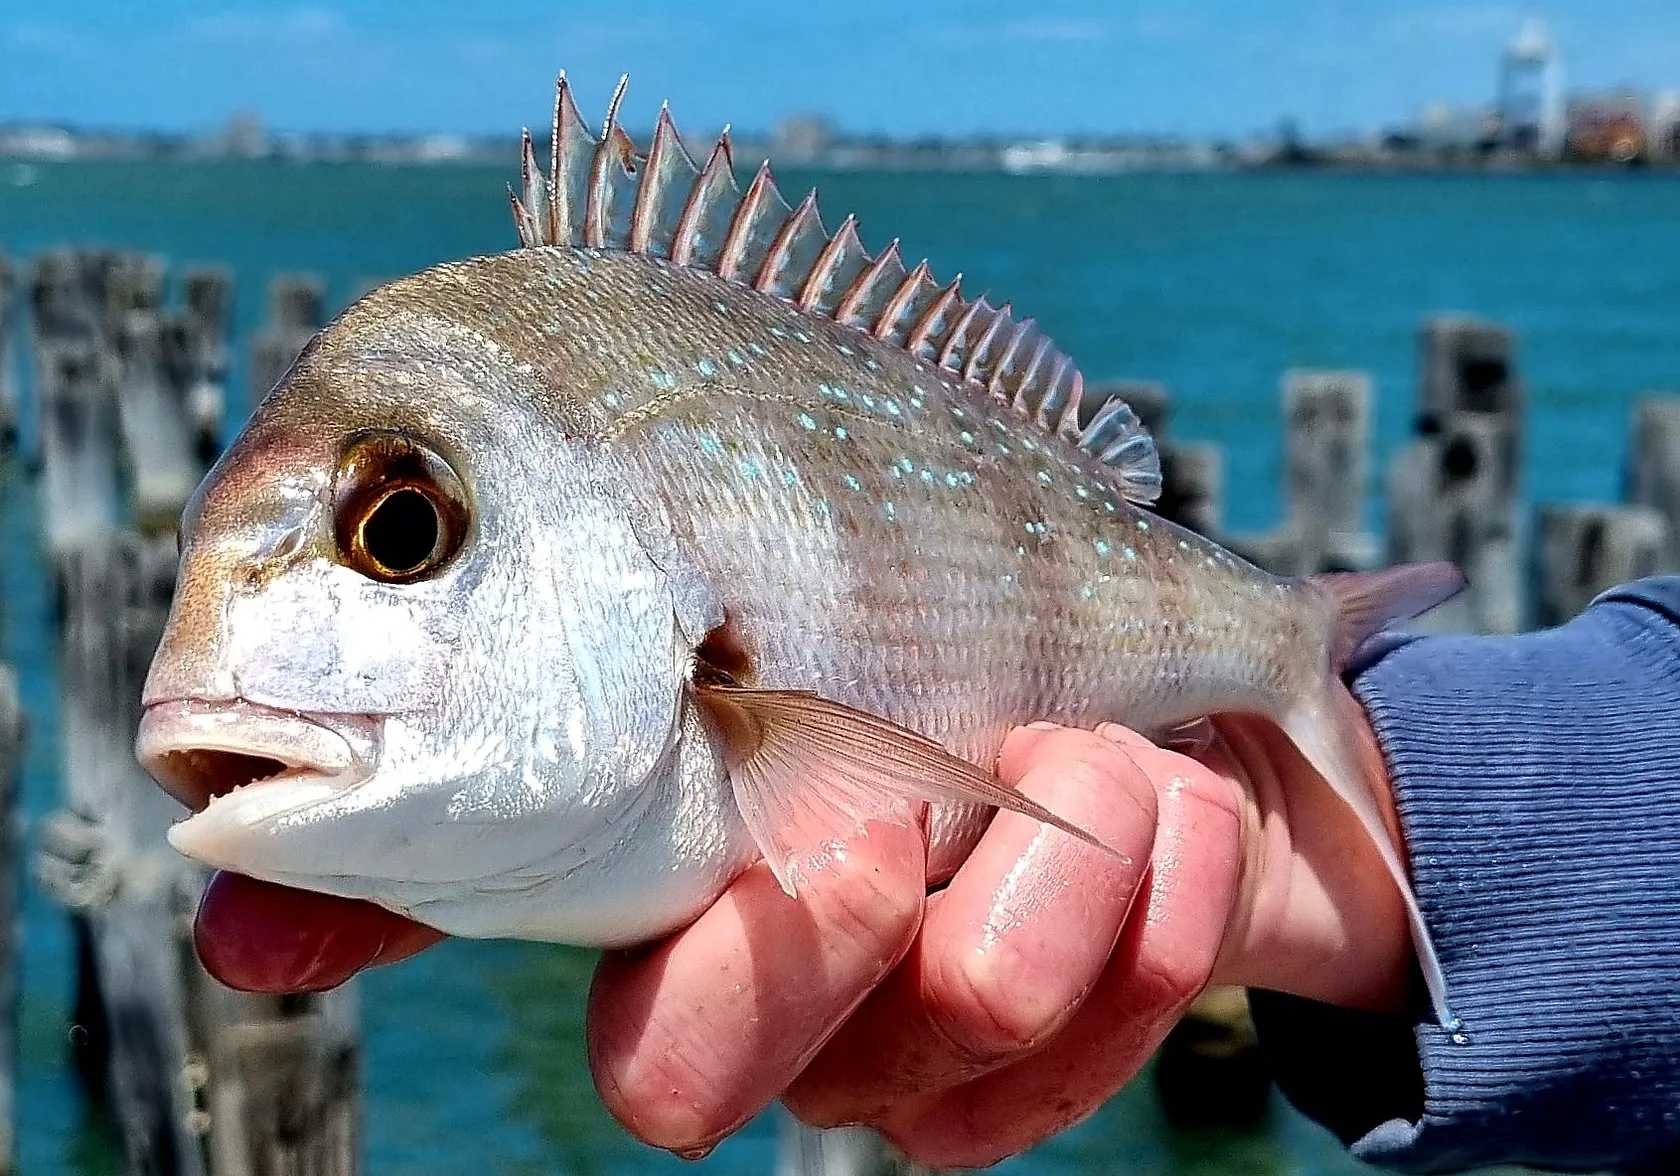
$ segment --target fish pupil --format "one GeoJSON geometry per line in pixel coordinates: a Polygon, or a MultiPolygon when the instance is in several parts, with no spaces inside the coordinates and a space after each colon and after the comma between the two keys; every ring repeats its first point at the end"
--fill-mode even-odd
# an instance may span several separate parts
{"type": "Polygon", "coordinates": [[[385,496],[367,518],[362,527],[362,545],[368,556],[389,572],[399,574],[411,573],[426,564],[437,548],[440,532],[440,519],[437,509],[428,496],[413,488],[400,488],[385,496]]]}

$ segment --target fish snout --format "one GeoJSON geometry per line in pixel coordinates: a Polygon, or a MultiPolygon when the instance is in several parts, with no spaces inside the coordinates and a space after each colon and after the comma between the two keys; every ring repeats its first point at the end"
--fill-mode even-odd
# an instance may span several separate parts
{"type": "Polygon", "coordinates": [[[365,749],[358,748],[343,733],[307,717],[238,699],[175,699],[147,705],[137,735],[136,754],[141,764],[168,794],[194,812],[202,812],[215,799],[247,786],[280,778],[313,778],[351,781],[365,777],[373,768],[365,749]]]}

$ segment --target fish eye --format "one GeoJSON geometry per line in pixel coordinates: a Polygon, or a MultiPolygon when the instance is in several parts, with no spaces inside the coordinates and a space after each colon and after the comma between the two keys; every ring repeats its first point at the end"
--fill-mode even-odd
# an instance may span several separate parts
{"type": "Polygon", "coordinates": [[[458,476],[442,457],[410,436],[392,432],[371,432],[352,438],[340,463],[335,488],[335,533],[340,556],[345,565],[370,578],[391,583],[407,583],[430,576],[448,563],[464,543],[470,519],[465,490],[458,476]]]}

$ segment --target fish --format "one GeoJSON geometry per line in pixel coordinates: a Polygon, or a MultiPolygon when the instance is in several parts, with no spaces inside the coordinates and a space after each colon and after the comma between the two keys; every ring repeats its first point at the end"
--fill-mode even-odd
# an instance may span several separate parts
{"type": "Polygon", "coordinates": [[[137,757],[188,813],[168,838],[188,858],[263,883],[372,904],[441,933],[615,947],[652,941],[694,920],[740,872],[762,859],[789,895],[869,821],[924,824],[930,886],[951,876],[999,808],[1016,811],[1100,846],[1092,835],[997,781],[991,769],[1007,731],[1033,719],[1086,727],[1113,720],[1163,740],[1212,714],[1259,714],[1275,722],[1365,825],[1403,896],[1436,1013],[1450,1019],[1441,970],[1380,806],[1361,770],[1356,706],[1339,673],[1366,638],[1449,597],[1463,582],[1448,564],[1295,579],[1276,576],[1149,510],[1162,489],[1157,447],[1122,398],[1089,408],[1080,371],[1031,318],[902,258],[897,241],[869,253],[852,216],[826,229],[815,195],[784,200],[766,163],[741,187],[727,130],[697,163],[663,106],[645,150],[620,125],[621,81],[597,136],[559,77],[546,174],[526,131],[512,204],[518,248],[438,265],[371,290],[315,335],[204,480],[184,511],[177,592],[144,688],[137,757]]]}

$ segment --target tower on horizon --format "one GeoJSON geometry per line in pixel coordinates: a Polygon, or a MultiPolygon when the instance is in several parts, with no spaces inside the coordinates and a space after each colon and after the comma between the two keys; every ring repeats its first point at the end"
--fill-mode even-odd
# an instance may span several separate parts
{"type": "Polygon", "coordinates": [[[1562,155],[1567,129],[1561,58],[1541,17],[1530,15],[1502,56],[1498,104],[1502,141],[1510,147],[1548,157],[1562,155]]]}

